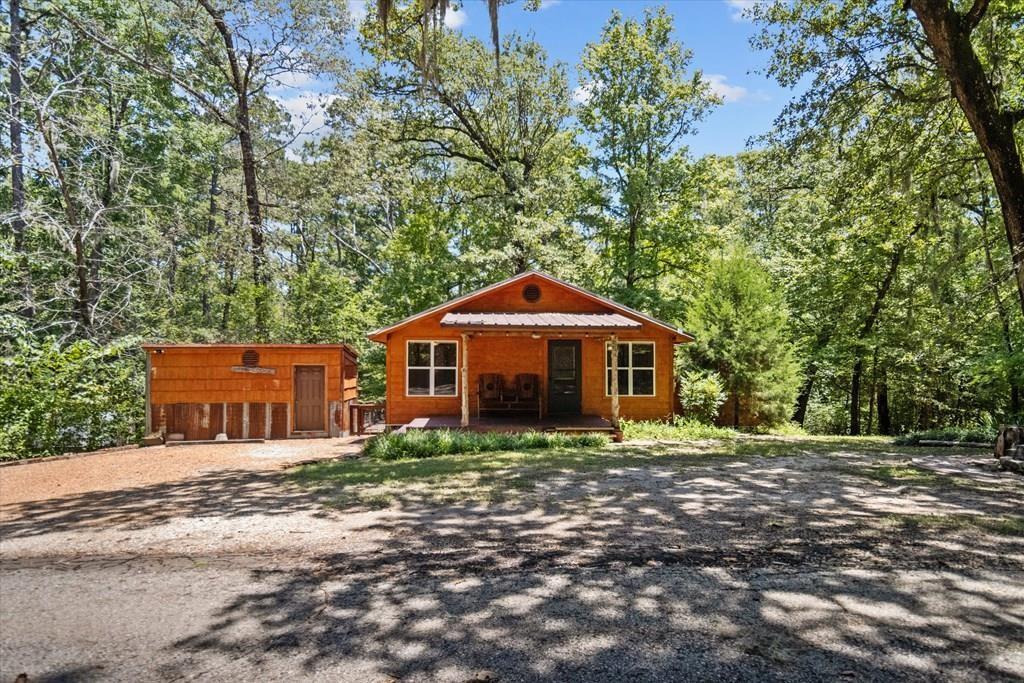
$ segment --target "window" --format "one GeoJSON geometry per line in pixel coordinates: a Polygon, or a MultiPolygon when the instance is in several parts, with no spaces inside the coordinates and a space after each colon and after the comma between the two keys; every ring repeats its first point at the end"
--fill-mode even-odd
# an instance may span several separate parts
{"type": "MultiPolygon", "coordinates": [[[[653,342],[618,342],[618,384],[619,394],[623,396],[655,396],[655,354],[653,342]]],[[[606,346],[606,395],[611,395],[611,343],[606,346]]]]}
{"type": "Polygon", "coordinates": [[[453,341],[408,341],[407,346],[407,396],[457,396],[457,343],[453,341]]]}

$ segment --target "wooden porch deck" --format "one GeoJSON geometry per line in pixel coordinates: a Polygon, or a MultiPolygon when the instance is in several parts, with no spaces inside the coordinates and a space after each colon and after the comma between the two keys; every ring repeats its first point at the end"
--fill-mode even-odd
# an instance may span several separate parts
{"type": "MultiPolygon", "coordinates": [[[[489,416],[471,417],[467,430],[482,432],[515,432],[538,431],[561,432],[615,432],[609,420],[595,415],[553,416],[538,418],[527,415],[509,415],[507,416],[489,416]]],[[[430,416],[416,419],[401,427],[398,431],[407,431],[417,429],[461,429],[460,416],[430,416]]]]}

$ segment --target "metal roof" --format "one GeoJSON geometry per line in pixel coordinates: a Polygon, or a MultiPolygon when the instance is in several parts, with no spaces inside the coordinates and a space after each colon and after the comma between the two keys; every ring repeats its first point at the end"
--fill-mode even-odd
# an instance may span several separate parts
{"type": "Polygon", "coordinates": [[[616,313],[592,313],[550,312],[528,313],[488,312],[448,312],[441,318],[440,325],[450,327],[515,328],[573,328],[602,329],[637,329],[642,327],[642,323],[616,313]]]}

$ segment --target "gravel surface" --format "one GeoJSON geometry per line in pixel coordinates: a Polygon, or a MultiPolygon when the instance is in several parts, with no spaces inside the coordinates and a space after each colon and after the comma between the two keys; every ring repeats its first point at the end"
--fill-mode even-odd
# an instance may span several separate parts
{"type": "MultiPolygon", "coordinates": [[[[309,441],[260,460],[260,443],[211,463],[210,447],[179,447],[193,474],[120,488],[93,488],[5,505],[0,546],[0,682],[26,672],[31,680],[272,680],[280,678],[329,681],[608,680],[1024,680],[1024,538],[975,521],[1005,519],[1024,508],[1020,479],[960,477],[924,486],[872,479],[863,473],[886,456],[853,451],[824,456],[730,458],[679,468],[654,465],[552,475],[511,501],[443,503],[425,501],[413,485],[384,510],[330,508],[325,498],[289,483],[280,465],[351,451],[343,442],[309,441]]],[[[35,465],[0,470],[3,489],[12,470],[32,470],[35,465]]]]}

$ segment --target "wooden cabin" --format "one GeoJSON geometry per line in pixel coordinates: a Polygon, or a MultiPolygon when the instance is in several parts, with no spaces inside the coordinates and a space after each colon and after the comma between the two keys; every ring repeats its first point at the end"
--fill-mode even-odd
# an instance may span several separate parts
{"type": "Polygon", "coordinates": [[[341,436],[350,431],[348,406],[358,397],[357,354],[350,346],[340,344],[146,344],[147,381],[146,386],[147,425],[151,431],[165,434],[182,434],[187,441],[214,439],[221,432],[230,439],[341,436]]]}
{"type": "Polygon", "coordinates": [[[674,405],[674,346],[694,338],[669,324],[541,272],[530,271],[457,298],[370,333],[369,338],[386,345],[386,422],[391,426],[499,429],[506,427],[568,430],[617,429],[620,417],[632,419],[658,419],[672,416],[674,405]]]}

